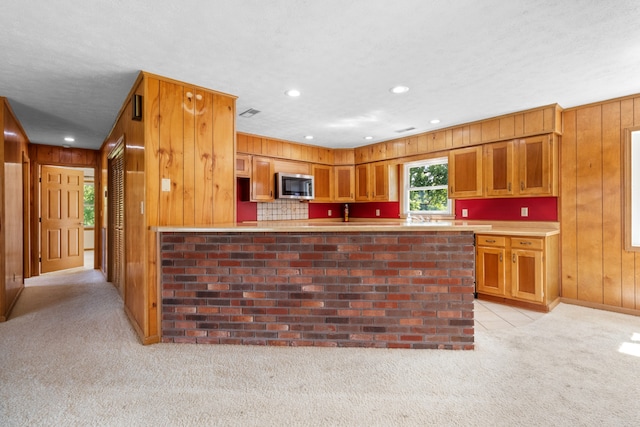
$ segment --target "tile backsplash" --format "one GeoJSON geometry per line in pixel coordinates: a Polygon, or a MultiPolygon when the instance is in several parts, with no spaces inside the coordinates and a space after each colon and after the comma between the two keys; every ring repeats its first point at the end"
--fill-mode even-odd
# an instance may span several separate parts
{"type": "Polygon", "coordinates": [[[257,203],[257,221],[280,220],[304,220],[309,219],[309,204],[296,200],[276,199],[275,201],[266,203],[257,203]]]}

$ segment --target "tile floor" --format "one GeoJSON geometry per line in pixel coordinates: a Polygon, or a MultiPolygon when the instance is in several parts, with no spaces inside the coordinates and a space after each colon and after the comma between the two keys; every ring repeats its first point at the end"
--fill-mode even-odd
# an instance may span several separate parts
{"type": "Polygon", "coordinates": [[[515,328],[528,324],[545,315],[544,313],[519,308],[476,299],[474,305],[475,331],[483,331],[510,328],[515,328]]]}

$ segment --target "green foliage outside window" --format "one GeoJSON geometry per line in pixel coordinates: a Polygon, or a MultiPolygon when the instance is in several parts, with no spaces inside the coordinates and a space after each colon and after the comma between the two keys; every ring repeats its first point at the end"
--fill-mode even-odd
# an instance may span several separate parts
{"type": "Polygon", "coordinates": [[[419,165],[409,169],[409,210],[412,212],[440,212],[444,213],[449,211],[448,190],[448,165],[444,161],[443,163],[419,165]]]}
{"type": "Polygon", "coordinates": [[[84,184],[84,226],[95,226],[95,188],[94,184],[84,184]]]}

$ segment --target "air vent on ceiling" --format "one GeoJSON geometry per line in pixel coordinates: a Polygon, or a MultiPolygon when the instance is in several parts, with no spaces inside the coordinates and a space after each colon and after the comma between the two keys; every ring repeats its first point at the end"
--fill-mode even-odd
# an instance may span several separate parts
{"type": "Polygon", "coordinates": [[[260,111],[255,109],[251,109],[251,108],[247,110],[240,114],[238,115],[245,118],[250,118],[259,113],[260,111]]]}
{"type": "Polygon", "coordinates": [[[414,130],[417,128],[414,127],[411,127],[407,128],[394,131],[397,133],[402,133],[414,130]]]}

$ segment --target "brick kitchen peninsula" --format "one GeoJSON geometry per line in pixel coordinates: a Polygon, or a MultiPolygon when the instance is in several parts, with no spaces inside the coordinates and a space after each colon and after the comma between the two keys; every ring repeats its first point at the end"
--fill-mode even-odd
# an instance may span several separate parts
{"type": "Polygon", "coordinates": [[[413,224],[361,224],[357,223],[307,223],[265,226],[260,224],[210,228],[158,227],[161,262],[160,280],[162,341],[177,343],[230,344],[295,346],[408,348],[419,349],[474,349],[474,324],[473,311],[475,268],[474,232],[480,228],[451,223],[413,224]]]}

